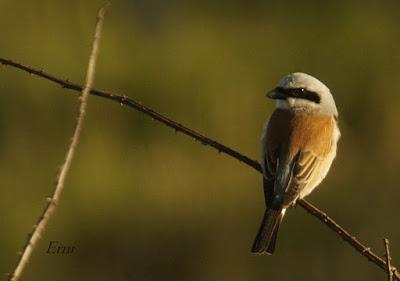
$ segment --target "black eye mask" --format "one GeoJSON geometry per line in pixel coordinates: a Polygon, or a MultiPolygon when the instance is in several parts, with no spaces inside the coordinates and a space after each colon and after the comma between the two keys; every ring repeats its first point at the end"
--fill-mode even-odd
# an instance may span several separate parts
{"type": "Polygon", "coordinates": [[[304,88],[288,88],[278,87],[274,90],[279,93],[280,93],[282,98],[280,99],[284,99],[288,97],[298,98],[308,100],[313,102],[317,104],[319,104],[321,100],[320,96],[316,93],[312,91],[310,91],[304,88]]]}

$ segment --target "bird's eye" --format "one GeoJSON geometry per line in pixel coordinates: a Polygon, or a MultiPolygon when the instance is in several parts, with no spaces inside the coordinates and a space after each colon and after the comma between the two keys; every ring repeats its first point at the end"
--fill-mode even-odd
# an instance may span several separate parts
{"type": "Polygon", "coordinates": [[[309,100],[318,104],[319,102],[320,104],[320,96],[316,93],[312,91],[308,90],[304,88],[294,88],[290,90],[290,96],[297,98],[309,100]]]}
{"type": "Polygon", "coordinates": [[[300,97],[307,91],[303,88],[294,88],[290,90],[292,96],[296,97],[300,97]]]}

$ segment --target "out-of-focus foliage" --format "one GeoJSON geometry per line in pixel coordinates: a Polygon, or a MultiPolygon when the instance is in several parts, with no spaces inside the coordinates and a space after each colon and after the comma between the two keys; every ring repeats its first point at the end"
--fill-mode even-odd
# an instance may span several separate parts
{"type": "MultiPolygon", "coordinates": [[[[256,159],[259,155],[259,139],[262,125],[275,106],[263,96],[281,76],[294,71],[303,71],[318,77],[331,88],[339,108],[342,134],[337,159],[327,179],[309,199],[354,233],[379,253],[383,253],[382,237],[391,239],[394,262],[400,263],[399,195],[400,91],[398,84],[400,77],[400,3],[396,1],[367,2],[363,1],[183,1],[139,0],[113,2],[106,17],[95,86],[127,95],[256,159]]],[[[319,222],[299,208],[290,210],[281,230],[275,256],[253,256],[249,251],[264,210],[260,175],[246,166],[163,126],[136,112],[96,97],[91,97],[80,145],[58,209],[34,254],[23,280],[323,280],[384,280],[384,273],[359,255],[319,222]],[[75,245],[78,251],[71,255],[49,255],[45,253],[52,240],[75,245]]],[[[78,96],[49,82],[0,65],[0,215],[2,228],[0,234],[0,273],[5,274],[12,268],[18,251],[51,192],[57,168],[63,158],[72,129],[78,96]]],[[[73,81],[83,82],[97,10],[103,1],[0,1],[0,56],[38,67],[73,81]]]]}

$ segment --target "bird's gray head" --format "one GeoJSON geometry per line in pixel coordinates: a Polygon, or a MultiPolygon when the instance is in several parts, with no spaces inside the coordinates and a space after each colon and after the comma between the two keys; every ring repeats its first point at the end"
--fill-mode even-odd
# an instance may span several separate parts
{"type": "Polygon", "coordinates": [[[314,110],[329,115],[338,116],[338,114],[334,99],[328,87],[314,77],[304,73],[298,72],[287,75],[280,80],[276,88],[271,91],[266,95],[270,98],[277,99],[277,108],[295,109],[314,110]]]}

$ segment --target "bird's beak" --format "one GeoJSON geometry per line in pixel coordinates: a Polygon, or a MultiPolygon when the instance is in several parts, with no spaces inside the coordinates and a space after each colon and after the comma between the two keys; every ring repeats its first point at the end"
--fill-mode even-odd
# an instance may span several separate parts
{"type": "Polygon", "coordinates": [[[272,90],[267,93],[266,96],[267,97],[271,99],[285,99],[286,97],[285,93],[284,93],[281,91],[280,91],[276,88],[272,90]]]}

